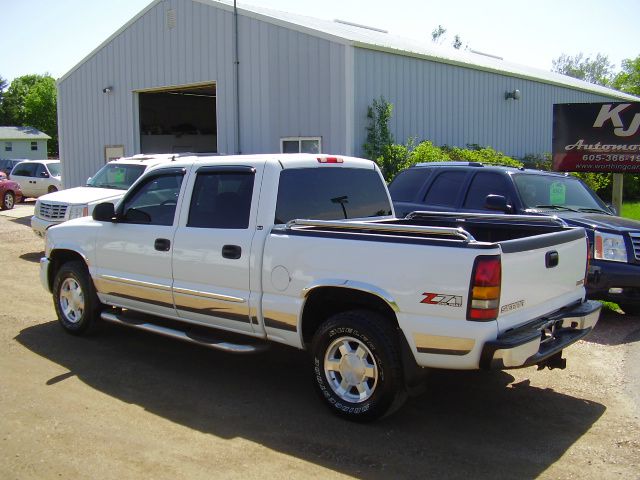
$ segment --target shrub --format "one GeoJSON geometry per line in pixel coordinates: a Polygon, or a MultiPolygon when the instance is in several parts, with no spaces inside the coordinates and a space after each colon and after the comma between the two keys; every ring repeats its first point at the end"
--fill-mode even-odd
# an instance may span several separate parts
{"type": "Polygon", "coordinates": [[[518,168],[524,166],[521,162],[505,155],[501,152],[497,151],[490,147],[486,147],[482,148],[476,145],[471,145],[472,149],[464,149],[457,147],[451,147],[447,146],[442,148],[448,155],[451,160],[458,161],[478,162],[489,165],[494,165],[509,166],[518,168]]]}
{"type": "Polygon", "coordinates": [[[423,141],[414,148],[411,152],[410,158],[409,160],[411,165],[418,163],[445,161],[451,160],[449,156],[443,149],[434,145],[429,141],[423,141]]]}

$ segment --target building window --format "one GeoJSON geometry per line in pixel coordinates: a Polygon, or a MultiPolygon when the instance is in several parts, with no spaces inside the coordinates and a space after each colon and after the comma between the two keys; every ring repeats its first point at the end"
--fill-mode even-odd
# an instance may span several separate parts
{"type": "Polygon", "coordinates": [[[38,146],[36,141],[32,141],[31,144],[31,151],[36,151],[38,150],[38,146]]]}
{"type": "Polygon", "coordinates": [[[281,153],[309,153],[314,154],[321,153],[321,137],[289,137],[285,138],[281,138],[281,153]]]}
{"type": "Polygon", "coordinates": [[[5,151],[7,152],[11,152],[12,150],[12,142],[5,142],[5,151]]]}

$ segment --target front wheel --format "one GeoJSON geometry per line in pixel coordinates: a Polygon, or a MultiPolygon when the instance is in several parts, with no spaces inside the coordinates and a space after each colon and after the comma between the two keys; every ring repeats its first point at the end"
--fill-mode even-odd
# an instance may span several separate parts
{"type": "Polygon", "coordinates": [[[2,197],[2,201],[0,205],[0,209],[5,210],[9,210],[13,208],[15,204],[15,195],[10,191],[6,191],[2,197]]]}
{"type": "Polygon", "coordinates": [[[71,334],[80,335],[91,333],[95,328],[99,315],[101,306],[92,281],[85,265],[79,261],[65,263],[56,274],[53,286],[53,294],[54,306],[60,323],[64,330],[71,334]]]}
{"type": "Polygon", "coordinates": [[[406,397],[406,390],[403,379],[401,359],[397,333],[385,317],[375,312],[362,310],[354,310],[336,314],[323,323],[314,336],[312,344],[313,366],[316,390],[329,408],[335,413],[350,420],[363,422],[371,421],[393,412],[401,405],[406,397]]]}

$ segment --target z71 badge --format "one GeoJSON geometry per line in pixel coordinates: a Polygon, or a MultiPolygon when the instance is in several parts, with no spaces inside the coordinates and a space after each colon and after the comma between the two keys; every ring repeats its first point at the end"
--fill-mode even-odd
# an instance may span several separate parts
{"type": "Polygon", "coordinates": [[[420,302],[424,304],[436,305],[440,305],[452,307],[462,307],[462,296],[453,295],[436,293],[428,293],[426,292],[422,294],[426,297],[420,302]]]}

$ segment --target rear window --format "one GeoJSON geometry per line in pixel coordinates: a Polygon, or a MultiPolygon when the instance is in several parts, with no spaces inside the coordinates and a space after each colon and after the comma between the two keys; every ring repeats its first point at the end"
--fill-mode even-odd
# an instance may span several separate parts
{"type": "Polygon", "coordinates": [[[279,224],[295,219],[337,220],[391,215],[392,210],[383,181],[376,170],[340,168],[309,168],[307,169],[289,169],[281,171],[275,219],[274,223],[279,224]]]}
{"type": "Polygon", "coordinates": [[[422,187],[431,172],[427,169],[419,168],[412,168],[399,173],[389,186],[390,195],[394,201],[401,202],[410,202],[414,200],[417,194],[422,187]]]}

